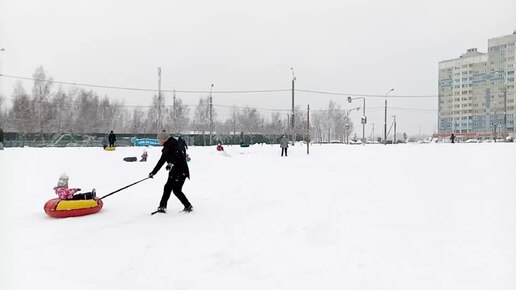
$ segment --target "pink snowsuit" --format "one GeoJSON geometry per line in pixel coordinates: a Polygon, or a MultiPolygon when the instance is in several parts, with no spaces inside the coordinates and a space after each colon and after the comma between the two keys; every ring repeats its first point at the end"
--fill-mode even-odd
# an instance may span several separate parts
{"type": "Polygon", "coordinates": [[[145,150],[141,156],[141,160],[139,161],[147,161],[148,154],[145,150]]]}
{"type": "Polygon", "coordinates": [[[56,193],[59,197],[59,198],[63,200],[65,199],[69,199],[73,198],[73,195],[79,190],[76,188],[69,188],[66,186],[62,187],[56,187],[54,188],[56,193]]]}

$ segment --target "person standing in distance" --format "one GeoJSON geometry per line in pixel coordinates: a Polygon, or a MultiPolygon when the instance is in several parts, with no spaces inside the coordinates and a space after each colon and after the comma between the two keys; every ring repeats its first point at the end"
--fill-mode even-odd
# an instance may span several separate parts
{"type": "Polygon", "coordinates": [[[0,127],[0,150],[3,150],[4,148],[3,144],[4,140],[4,133],[2,129],[0,127]]]}
{"type": "Polygon", "coordinates": [[[167,181],[164,187],[163,193],[157,212],[166,213],[168,200],[170,197],[172,191],[176,197],[177,197],[184,207],[183,212],[190,212],[194,209],[191,204],[182,191],[183,186],[186,178],[190,178],[189,169],[186,161],[184,152],[176,139],[172,137],[164,130],[157,135],[158,141],[163,147],[161,156],[156,165],[148,177],[151,178],[156,174],[165,163],[168,163],[166,169],[170,171],[167,181]]]}
{"type": "Polygon", "coordinates": [[[110,131],[112,132],[110,132],[108,137],[109,141],[109,147],[113,147],[116,145],[114,145],[116,140],[116,136],[112,130],[110,131]]]}
{"type": "Polygon", "coordinates": [[[280,146],[282,150],[281,155],[282,157],[284,153],[286,157],[287,156],[289,155],[287,155],[288,145],[289,142],[286,136],[284,134],[280,142],[280,146]]]}

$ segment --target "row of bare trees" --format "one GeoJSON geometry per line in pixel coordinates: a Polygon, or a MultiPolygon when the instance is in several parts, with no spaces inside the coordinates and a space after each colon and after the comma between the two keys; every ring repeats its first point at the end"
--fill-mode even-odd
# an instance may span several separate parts
{"type": "MultiPolygon", "coordinates": [[[[164,107],[163,100],[154,95],[151,106],[130,108],[123,103],[110,101],[107,96],[100,97],[94,91],[76,87],[66,91],[60,86],[54,89],[53,78],[41,66],[34,71],[32,91],[28,93],[19,81],[13,89],[10,107],[4,97],[0,96],[0,127],[7,131],[26,133],[58,133],[62,132],[85,133],[103,133],[112,130],[119,133],[153,133],[165,128],[168,132],[183,133],[194,131],[200,134],[208,134],[210,126],[209,107],[209,97],[201,97],[192,112],[188,106],[179,98],[174,97],[172,106],[164,107]]],[[[226,120],[217,120],[216,108],[212,108],[215,131],[219,140],[232,135],[245,134],[262,134],[272,141],[282,134],[290,134],[289,124],[285,113],[275,112],[265,115],[260,113],[257,109],[249,107],[241,108],[235,106],[226,120]]],[[[334,140],[344,141],[348,133],[352,131],[352,124],[338,104],[331,100],[327,110],[319,110],[311,113],[310,120],[312,141],[323,142],[334,140]],[[349,129],[345,130],[345,124],[349,124],[349,129]]],[[[307,120],[307,112],[296,108],[295,115],[296,133],[298,138],[308,139],[307,120]]]]}

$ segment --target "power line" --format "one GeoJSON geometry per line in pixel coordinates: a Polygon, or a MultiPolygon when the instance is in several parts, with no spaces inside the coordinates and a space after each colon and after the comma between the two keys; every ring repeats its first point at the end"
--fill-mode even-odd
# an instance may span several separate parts
{"type": "Polygon", "coordinates": [[[11,78],[18,79],[34,81],[49,82],[68,85],[82,86],[89,87],[103,88],[112,89],[131,90],[138,91],[149,91],[156,92],[159,90],[153,89],[148,89],[136,88],[126,87],[108,86],[98,85],[88,84],[76,83],[59,81],[51,80],[38,79],[25,77],[15,76],[10,75],[0,74],[1,77],[11,78]]]}
{"type": "Polygon", "coordinates": [[[409,111],[426,112],[436,112],[439,110],[434,109],[430,109],[414,108],[396,107],[390,107],[390,108],[402,111],[409,111]]]}
{"type": "Polygon", "coordinates": [[[258,111],[269,111],[276,112],[274,111],[280,112],[289,111],[289,109],[276,109],[260,108],[245,106],[246,107],[241,106],[225,105],[215,105],[213,106],[221,107],[232,108],[249,109],[255,109],[258,111]]]}
{"type": "MultiPolygon", "coordinates": [[[[33,81],[49,82],[67,85],[89,87],[109,89],[138,91],[151,92],[158,92],[159,90],[153,89],[129,87],[113,86],[79,83],[52,80],[38,79],[34,78],[0,74],[0,77],[12,78],[17,79],[33,81]]],[[[385,95],[378,95],[334,92],[310,90],[295,89],[295,91],[299,92],[330,95],[347,96],[355,96],[372,97],[385,98],[385,95]]],[[[284,92],[291,91],[291,89],[273,89],[269,90],[238,90],[214,91],[214,93],[225,94],[238,94],[261,93],[284,92]]],[[[206,94],[210,93],[209,91],[193,90],[161,90],[161,92],[187,93],[206,94]]],[[[402,111],[436,112],[438,110],[412,108],[392,107],[394,109],[402,111]]],[[[400,96],[393,95],[388,98],[396,97],[401,98],[435,98],[436,96],[428,95],[400,96]]],[[[287,109],[250,108],[258,111],[279,112],[285,112],[289,110],[287,109]]],[[[122,107],[141,108],[150,108],[155,107],[150,105],[118,105],[122,107]]],[[[249,107],[222,105],[213,105],[218,107],[245,109],[249,107]]],[[[326,109],[312,109],[313,112],[320,111],[318,112],[329,111],[326,109]]],[[[368,108],[367,111],[371,111],[381,109],[381,107],[374,108],[368,108]]],[[[196,105],[185,105],[187,107],[195,107],[196,105]]],[[[168,108],[172,106],[164,106],[168,108]]]]}
{"type": "MultiPolygon", "coordinates": [[[[27,77],[16,76],[12,75],[0,74],[0,77],[34,81],[49,82],[68,85],[88,87],[123,90],[143,91],[150,92],[156,92],[159,90],[157,89],[139,88],[131,87],[113,86],[90,84],[71,82],[52,80],[38,79],[27,77]]],[[[384,94],[380,95],[370,94],[350,93],[334,92],[314,90],[295,89],[294,91],[299,92],[330,95],[347,96],[357,96],[377,98],[385,98],[384,94]]],[[[266,93],[281,92],[291,92],[293,89],[267,89],[265,90],[237,90],[213,91],[213,93],[234,94],[266,93]]],[[[437,95],[389,95],[389,98],[437,98],[437,95]]],[[[160,90],[163,92],[190,93],[201,94],[208,94],[210,91],[198,90],[179,90],[160,90]]],[[[503,90],[496,91],[491,91],[491,94],[496,93],[503,92],[503,90]]],[[[454,96],[445,96],[448,97],[456,97],[454,96]]]]}
{"type": "MultiPolygon", "coordinates": [[[[108,89],[127,90],[138,91],[155,92],[159,91],[156,89],[139,88],[131,87],[111,86],[90,84],[70,82],[59,81],[53,80],[37,79],[33,78],[16,76],[10,75],[0,74],[0,77],[34,81],[49,82],[60,84],[79,86],[101,88],[108,89]]],[[[291,91],[291,89],[272,89],[268,90],[239,90],[217,91],[213,91],[213,93],[236,94],[259,93],[265,93],[291,91]]],[[[203,94],[204,93],[209,93],[209,91],[191,90],[179,90],[161,90],[161,92],[191,93],[203,94]]]]}
{"type": "MultiPolygon", "coordinates": [[[[353,96],[372,97],[385,98],[385,94],[381,95],[367,94],[349,93],[331,92],[324,91],[306,90],[296,89],[297,92],[314,93],[321,94],[334,95],[349,96],[353,96]]],[[[405,96],[399,95],[389,95],[389,99],[394,97],[399,98],[435,98],[438,96],[434,95],[403,95],[405,96]]]]}
{"type": "MultiPolygon", "coordinates": [[[[27,77],[23,77],[11,75],[1,74],[0,75],[2,77],[25,80],[47,82],[51,82],[59,84],[99,88],[110,89],[155,92],[159,91],[157,89],[139,88],[132,87],[112,86],[91,84],[50,80],[38,79],[27,77]]],[[[364,94],[356,93],[348,93],[334,92],[311,90],[296,89],[293,91],[299,92],[321,94],[331,95],[350,96],[376,97],[381,98],[385,98],[385,95],[364,94]]],[[[293,89],[268,89],[264,90],[236,90],[214,91],[212,93],[225,94],[239,94],[262,93],[285,92],[291,92],[293,89]]],[[[389,98],[435,98],[438,96],[432,95],[407,95],[403,96],[399,95],[389,95],[389,98]]],[[[160,90],[164,92],[189,93],[202,94],[207,94],[211,91],[197,90],[179,90],[160,90]]]]}

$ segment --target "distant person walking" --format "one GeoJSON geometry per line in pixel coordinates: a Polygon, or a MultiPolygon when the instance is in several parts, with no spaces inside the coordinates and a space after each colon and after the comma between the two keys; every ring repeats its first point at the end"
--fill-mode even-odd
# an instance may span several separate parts
{"type": "Polygon", "coordinates": [[[285,157],[289,155],[287,155],[288,144],[289,142],[286,136],[284,134],[280,142],[280,146],[282,150],[281,153],[281,155],[282,157],[285,153],[285,157]]]}
{"type": "Polygon", "coordinates": [[[451,142],[451,143],[455,143],[455,135],[452,133],[450,138],[451,142]]]}
{"type": "Polygon", "coordinates": [[[115,147],[116,137],[117,136],[113,133],[112,129],[111,132],[110,132],[108,137],[109,143],[109,147],[115,147]]]}
{"type": "Polygon", "coordinates": [[[4,148],[3,144],[4,142],[4,133],[2,129],[0,127],[0,150],[3,150],[4,148]]]}
{"type": "Polygon", "coordinates": [[[190,178],[188,165],[185,156],[185,152],[181,150],[181,148],[177,140],[169,135],[165,130],[156,135],[159,142],[163,147],[161,156],[155,167],[149,174],[149,178],[153,178],[164,164],[167,163],[166,169],[170,171],[167,181],[164,187],[163,193],[157,212],[166,213],[168,200],[172,191],[184,206],[183,212],[190,212],[194,209],[191,204],[182,191],[183,186],[186,178],[190,178]]]}

